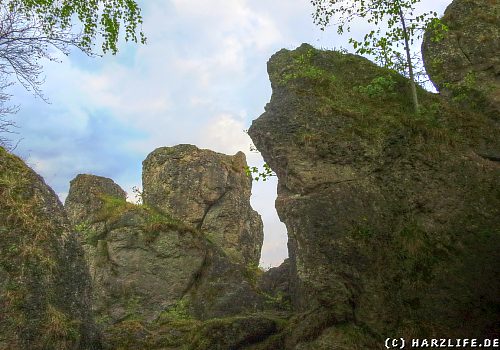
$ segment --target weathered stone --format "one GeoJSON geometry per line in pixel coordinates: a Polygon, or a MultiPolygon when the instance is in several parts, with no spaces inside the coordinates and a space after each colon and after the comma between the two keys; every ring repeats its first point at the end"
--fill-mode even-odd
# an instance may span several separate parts
{"type": "Polygon", "coordinates": [[[253,122],[249,134],[266,161],[276,173],[279,181],[276,208],[288,231],[291,272],[290,288],[295,311],[304,313],[295,317],[285,335],[285,349],[325,348],[352,342],[351,348],[374,348],[368,338],[384,339],[394,334],[428,336],[437,332],[444,337],[469,336],[485,337],[493,335],[498,319],[494,311],[497,306],[500,287],[498,280],[500,196],[499,190],[500,166],[491,158],[480,156],[486,148],[490,154],[500,154],[500,131],[492,120],[481,114],[455,109],[439,97],[419,89],[423,115],[412,115],[407,80],[358,56],[317,50],[305,44],[293,51],[281,50],[270,58],[268,67],[273,93],[263,115],[253,122]],[[378,76],[395,81],[395,88],[374,97],[361,93],[378,76]],[[342,324],[359,336],[335,338],[342,324]],[[362,332],[353,325],[363,325],[362,332]]]}
{"type": "MultiPolygon", "coordinates": [[[[112,180],[90,175],[79,175],[71,184],[66,203],[66,207],[75,226],[85,242],[86,257],[89,263],[94,290],[94,308],[104,326],[103,335],[104,344],[110,348],[124,346],[142,346],[151,347],[156,340],[142,341],[146,327],[158,331],[171,329],[175,332],[176,326],[162,326],[162,322],[202,319],[231,316],[241,313],[253,312],[262,309],[264,298],[256,289],[248,275],[247,267],[217,244],[213,231],[200,230],[173,218],[148,204],[138,205],[126,202],[124,192],[112,180]],[[130,326],[138,331],[130,334],[126,331],[130,326]]],[[[170,340],[181,339],[186,335],[182,331],[179,337],[170,340]]],[[[229,192],[228,197],[234,196],[229,192]]]]}
{"type": "Polygon", "coordinates": [[[233,156],[225,155],[208,150],[203,150],[191,145],[179,145],[174,147],[161,147],[152,152],[143,163],[143,197],[144,203],[185,222],[193,227],[207,232],[211,239],[236,261],[246,264],[258,265],[263,239],[263,230],[261,218],[250,206],[251,180],[245,173],[246,160],[244,154],[240,152],[233,156]]]}
{"type": "Polygon", "coordinates": [[[453,97],[457,101],[462,101],[474,108],[482,108],[499,122],[500,118],[500,5],[499,1],[479,0],[455,0],[447,7],[442,20],[449,28],[442,40],[438,41],[433,40],[435,33],[431,31],[426,32],[422,46],[422,51],[426,69],[431,79],[438,90],[445,95],[453,97]]]}
{"type": "Polygon", "coordinates": [[[71,189],[65,201],[65,208],[68,214],[68,217],[72,223],[80,223],[85,220],[96,221],[95,215],[101,211],[103,207],[105,197],[111,197],[126,200],[126,192],[122,189],[109,178],[85,174],[79,174],[70,182],[71,189]]]}
{"type": "Polygon", "coordinates": [[[273,334],[277,332],[278,328],[276,321],[270,318],[262,316],[250,316],[248,317],[238,317],[227,319],[218,319],[209,321],[203,324],[195,334],[189,348],[198,350],[227,349],[246,349],[252,344],[261,342],[273,334]]]}
{"type": "Polygon", "coordinates": [[[290,287],[291,273],[292,273],[289,259],[286,259],[280,266],[271,268],[267,271],[259,278],[258,285],[259,289],[263,292],[272,297],[275,301],[279,303],[283,306],[288,306],[290,303],[290,287]]]}
{"type": "Polygon", "coordinates": [[[42,178],[29,168],[17,157],[8,153],[0,146],[0,349],[100,349],[99,338],[92,318],[90,280],[81,245],[76,235],[71,231],[62,205],[53,191],[44,182],[42,178]]]}
{"type": "Polygon", "coordinates": [[[71,217],[80,219],[73,222],[86,241],[85,247],[94,286],[94,303],[97,313],[113,322],[124,320],[131,316],[145,319],[151,321],[158,317],[160,313],[177,303],[190,289],[205,259],[206,252],[205,241],[198,233],[174,221],[170,218],[148,207],[135,205],[125,201],[124,191],[109,179],[88,175],[80,175],[72,182],[65,205],[71,217]]]}
{"type": "Polygon", "coordinates": [[[262,310],[264,305],[265,299],[256,287],[257,276],[252,275],[256,272],[254,268],[244,266],[234,263],[231,258],[228,258],[222,249],[214,245],[210,245],[205,263],[198,276],[197,284],[191,289],[190,295],[192,302],[193,313],[196,317],[203,320],[207,319],[238,315],[262,310]]]}

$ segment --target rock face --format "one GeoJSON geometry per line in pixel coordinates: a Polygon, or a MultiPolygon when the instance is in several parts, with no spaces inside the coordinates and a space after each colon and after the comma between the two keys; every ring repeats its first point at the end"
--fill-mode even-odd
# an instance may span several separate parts
{"type": "Polygon", "coordinates": [[[263,228],[261,218],[250,206],[251,180],[244,171],[246,164],[245,156],[241,151],[232,157],[208,150],[202,150],[192,145],[179,145],[174,147],[162,147],[149,154],[143,164],[143,195],[144,203],[187,223],[193,227],[210,233],[211,239],[236,261],[251,264],[258,265],[263,238],[263,228]]]}
{"type": "Polygon", "coordinates": [[[100,349],[100,344],[91,313],[91,295],[89,275],[80,241],[71,230],[63,208],[54,192],[44,183],[43,179],[26,166],[20,159],[8,153],[0,146],[0,349],[100,349]]]}
{"type": "Polygon", "coordinates": [[[83,221],[97,221],[99,213],[103,210],[105,202],[103,197],[114,198],[120,199],[125,202],[127,193],[110,179],[103,177],[85,174],[80,174],[70,182],[70,190],[65,202],[65,208],[71,222],[81,223],[83,221]]]}
{"type": "Polygon", "coordinates": [[[245,159],[242,153],[228,156],[186,145],[158,148],[143,162],[143,204],[126,203],[126,194],[113,180],[92,175],[79,175],[72,182],[65,205],[67,216],[52,190],[20,160],[0,148],[0,350],[21,349],[220,349],[275,350],[384,349],[384,338],[499,338],[500,258],[500,129],[493,115],[457,107],[444,97],[418,90],[422,113],[414,114],[407,79],[358,56],[318,50],[306,44],[293,51],[281,50],[267,62],[273,93],[263,115],[253,122],[249,134],[279,179],[276,207],[289,232],[289,260],[264,273],[257,268],[262,242],[262,223],[249,204],[251,182],[244,172],[245,159]],[[96,312],[101,335],[99,340],[91,310],[96,312]]]}
{"type": "Polygon", "coordinates": [[[290,301],[290,292],[291,268],[289,259],[286,259],[280,266],[271,268],[263,274],[259,280],[259,288],[265,293],[272,297],[277,301],[282,303],[283,306],[289,307],[290,301]]]}
{"type": "Polygon", "coordinates": [[[173,221],[168,217],[148,208],[136,206],[125,201],[126,193],[110,179],[91,175],[78,175],[71,183],[70,190],[65,203],[65,207],[75,226],[84,238],[87,258],[89,262],[95,294],[94,303],[97,313],[103,318],[109,318],[111,322],[117,322],[132,316],[151,320],[157,318],[161,312],[172,306],[188,292],[205,259],[206,250],[202,239],[191,230],[173,221]]]}
{"type": "Polygon", "coordinates": [[[293,319],[281,343],[284,349],[380,348],[384,338],[396,334],[407,337],[437,334],[444,337],[467,336],[493,336],[498,328],[498,298],[500,287],[497,277],[499,266],[500,168],[498,163],[480,155],[487,149],[494,154],[500,154],[500,132],[492,120],[483,115],[454,109],[438,96],[418,90],[424,113],[418,116],[412,115],[407,80],[358,56],[317,50],[305,44],[293,51],[281,50],[267,62],[273,94],[264,114],[254,121],[249,131],[251,138],[279,179],[276,209],[288,229],[292,300],[295,310],[301,314],[293,319]],[[393,82],[386,90],[374,95],[368,92],[377,82],[378,76],[393,82]]]}
{"type": "Polygon", "coordinates": [[[196,327],[200,320],[243,314],[263,309],[265,297],[255,287],[254,264],[259,259],[262,242],[262,224],[257,213],[249,205],[250,183],[243,170],[246,163],[242,153],[232,157],[198,149],[194,146],[182,145],[174,148],[160,148],[149,155],[145,162],[143,204],[137,205],[126,202],[126,193],[110,179],[91,175],[79,175],[72,181],[65,206],[75,228],[82,236],[92,278],[95,311],[103,327],[103,344],[111,349],[127,346],[152,349],[170,344],[181,344],[186,341],[184,333],[196,327]],[[164,334],[169,339],[160,341],[155,336],[148,340],[147,334],[164,334]],[[203,202],[204,198],[213,198],[213,202],[203,202]],[[184,325],[179,330],[179,320],[184,325]],[[220,196],[213,195],[220,190],[220,196]],[[187,209],[193,207],[193,214],[187,209]]]}
{"type": "Polygon", "coordinates": [[[479,0],[455,0],[446,10],[442,20],[449,28],[442,40],[436,42],[432,40],[434,33],[429,31],[425,34],[422,50],[426,69],[436,88],[442,93],[453,98],[458,101],[462,101],[476,109],[481,108],[498,121],[500,117],[500,7],[499,1],[479,0]]]}

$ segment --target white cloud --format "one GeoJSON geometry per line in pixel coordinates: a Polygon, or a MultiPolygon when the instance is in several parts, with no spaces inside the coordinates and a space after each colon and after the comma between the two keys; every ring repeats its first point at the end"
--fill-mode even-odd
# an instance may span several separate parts
{"type": "Polygon", "coordinates": [[[243,131],[245,127],[243,120],[240,118],[238,119],[231,115],[226,113],[222,113],[209,120],[206,124],[201,127],[197,138],[199,147],[211,149],[218,152],[230,154],[234,154],[239,151],[248,152],[251,141],[250,137],[243,131]]]}

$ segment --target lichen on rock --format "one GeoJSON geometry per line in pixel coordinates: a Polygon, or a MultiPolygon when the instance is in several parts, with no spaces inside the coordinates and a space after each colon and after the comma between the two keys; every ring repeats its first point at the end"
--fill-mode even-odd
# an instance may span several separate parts
{"type": "Polygon", "coordinates": [[[23,161],[0,147],[0,349],[100,349],[100,342],[91,311],[91,285],[88,271],[79,239],[71,229],[62,205],[56,195],[35,172],[25,165],[23,161]]]}
{"type": "Polygon", "coordinates": [[[292,304],[296,313],[284,335],[284,348],[325,348],[336,345],[346,349],[372,348],[390,334],[455,337],[466,335],[487,337],[493,335],[498,319],[495,310],[500,287],[495,277],[498,273],[500,198],[497,185],[500,180],[500,169],[497,162],[483,154],[500,154],[500,131],[493,120],[484,114],[454,107],[443,98],[418,89],[422,112],[416,115],[412,112],[407,79],[392,71],[382,68],[359,56],[315,49],[311,45],[304,44],[295,50],[281,50],[270,58],[268,68],[273,93],[264,113],[252,123],[249,133],[254,143],[278,177],[278,195],[276,206],[280,219],[287,225],[291,276],[290,285],[292,304]],[[389,89],[374,97],[365,92],[378,76],[393,81],[389,89]],[[346,339],[339,338],[344,330],[346,339]]]}

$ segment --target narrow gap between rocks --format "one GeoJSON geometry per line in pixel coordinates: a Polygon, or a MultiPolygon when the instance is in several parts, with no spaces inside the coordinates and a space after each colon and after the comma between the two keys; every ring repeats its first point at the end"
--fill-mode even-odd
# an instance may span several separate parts
{"type": "Polygon", "coordinates": [[[272,177],[265,181],[253,181],[252,189],[251,204],[253,208],[261,215],[264,227],[264,241],[261,254],[260,266],[266,269],[280,265],[288,256],[287,241],[287,231],[285,225],[280,221],[275,208],[275,202],[277,194],[277,188],[278,178],[272,177]]]}

